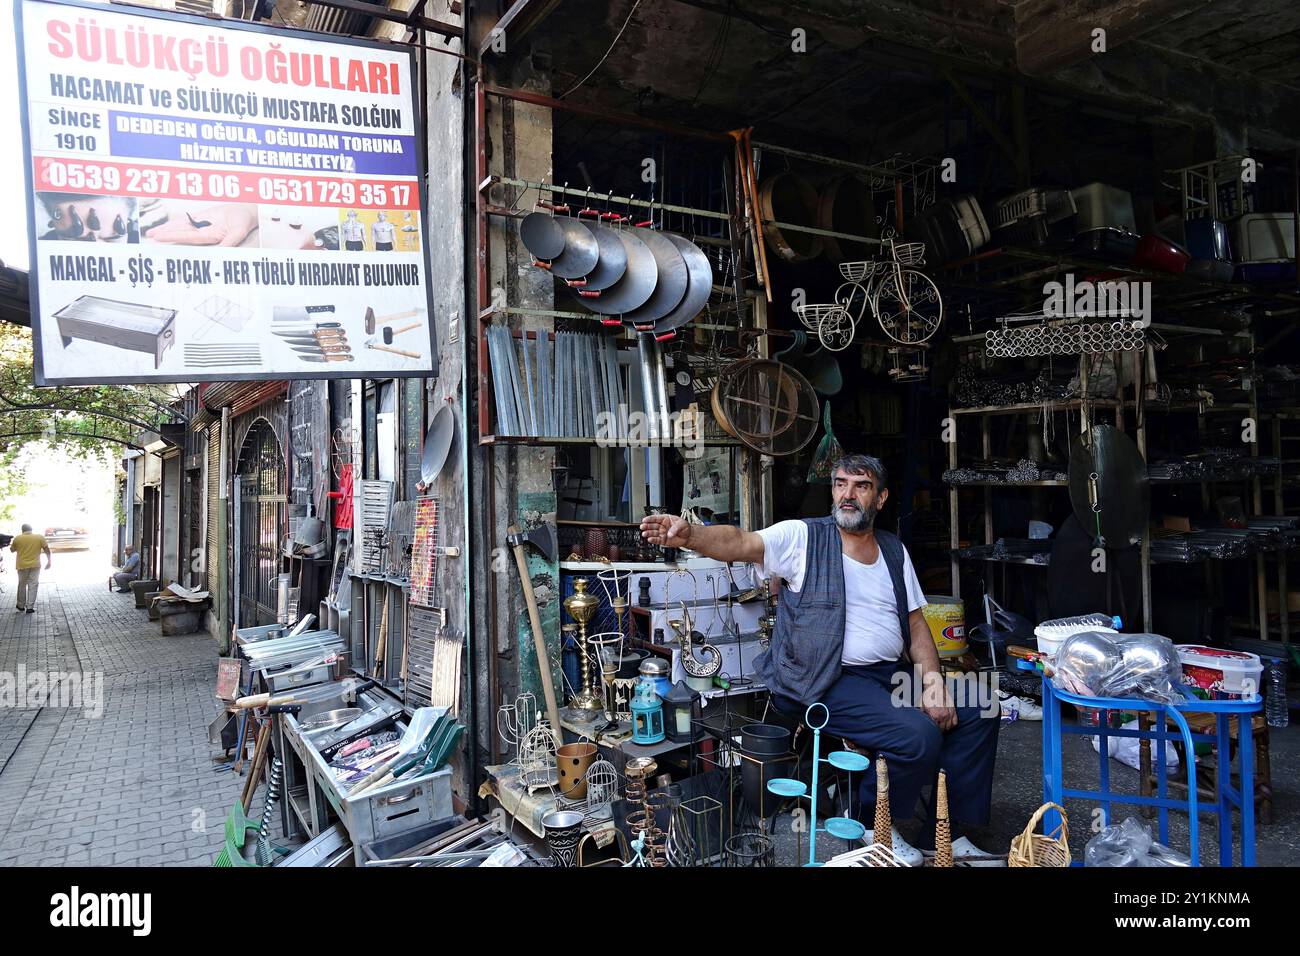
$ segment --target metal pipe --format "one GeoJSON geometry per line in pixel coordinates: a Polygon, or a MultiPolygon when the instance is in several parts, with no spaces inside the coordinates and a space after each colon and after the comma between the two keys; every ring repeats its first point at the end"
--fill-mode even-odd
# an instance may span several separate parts
{"type": "Polygon", "coordinates": [[[643,332],[637,334],[641,388],[644,412],[649,422],[649,438],[657,441],[660,437],[658,429],[656,385],[652,362],[653,349],[655,345],[653,333],[643,332]]]}
{"type": "Polygon", "coordinates": [[[731,217],[726,213],[701,208],[663,204],[631,197],[624,197],[598,193],[590,189],[579,189],[545,183],[494,175],[486,178],[486,184],[495,184],[508,185],[523,189],[532,189],[557,195],[581,197],[593,202],[602,202],[692,215],[722,220],[726,220],[731,217]]]}
{"type": "MultiPolygon", "coordinates": [[[[915,177],[918,172],[895,169],[867,164],[863,164],[760,142],[752,142],[753,149],[768,151],[824,165],[863,172],[886,178],[902,178],[915,177]]],[[[914,166],[922,172],[937,168],[932,164],[912,162],[908,166],[914,166]]]]}

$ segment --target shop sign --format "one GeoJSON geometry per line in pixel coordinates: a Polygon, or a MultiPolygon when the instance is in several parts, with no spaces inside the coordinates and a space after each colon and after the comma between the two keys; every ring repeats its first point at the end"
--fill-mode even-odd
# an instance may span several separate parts
{"type": "Polygon", "coordinates": [[[424,137],[415,103],[419,88],[413,51],[408,47],[165,12],[46,0],[20,0],[15,4],[28,193],[32,316],[37,384],[88,384],[292,378],[426,376],[437,373],[426,224],[424,137]]]}

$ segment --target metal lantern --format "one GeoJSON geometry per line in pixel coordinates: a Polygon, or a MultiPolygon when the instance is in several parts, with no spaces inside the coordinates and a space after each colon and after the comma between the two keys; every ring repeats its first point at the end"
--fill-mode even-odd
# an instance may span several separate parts
{"type": "Polygon", "coordinates": [[[633,742],[639,744],[651,744],[660,742],[665,738],[663,706],[654,688],[654,683],[643,676],[637,683],[631,705],[633,736],[633,742]]]}
{"type": "Polygon", "coordinates": [[[664,706],[664,721],[667,738],[672,741],[680,743],[690,742],[697,737],[696,722],[702,717],[701,695],[687,686],[684,681],[679,680],[662,699],[664,706]]]}

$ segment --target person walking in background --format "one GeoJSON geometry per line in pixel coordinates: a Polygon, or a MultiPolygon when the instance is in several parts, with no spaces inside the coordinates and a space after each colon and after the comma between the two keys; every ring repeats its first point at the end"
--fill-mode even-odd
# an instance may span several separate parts
{"type": "Polygon", "coordinates": [[[47,541],[43,536],[33,533],[31,525],[23,524],[21,528],[22,533],[12,540],[9,550],[17,555],[15,564],[18,576],[17,600],[16,609],[28,613],[33,613],[38,590],[41,553],[45,556],[47,571],[51,566],[51,554],[47,541]]]}
{"type": "Polygon", "coordinates": [[[127,559],[123,566],[110,576],[110,588],[115,587],[118,592],[128,592],[130,583],[139,578],[140,557],[132,545],[126,545],[124,549],[127,559]]]}

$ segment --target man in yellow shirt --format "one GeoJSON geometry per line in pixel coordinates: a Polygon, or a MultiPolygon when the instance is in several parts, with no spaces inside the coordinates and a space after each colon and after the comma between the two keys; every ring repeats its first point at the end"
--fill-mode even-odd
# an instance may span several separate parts
{"type": "Polygon", "coordinates": [[[22,524],[22,533],[12,540],[9,551],[16,553],[16,568],[18,576],[17,601],[16,610],[34,613],[34,606],[37,595],[40,569],[40,555],[44,553],[46,561],[45,568],[49,569],[51,565],[51,554],[47,541],[43,536],[32,533],[32,525],[22,524]]]}

